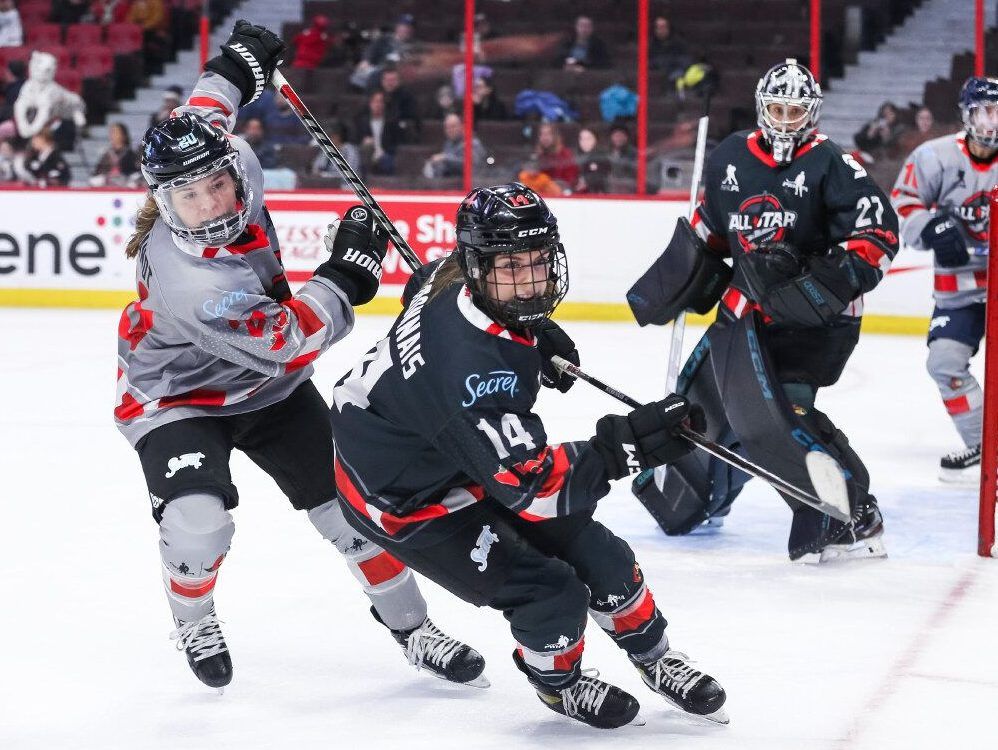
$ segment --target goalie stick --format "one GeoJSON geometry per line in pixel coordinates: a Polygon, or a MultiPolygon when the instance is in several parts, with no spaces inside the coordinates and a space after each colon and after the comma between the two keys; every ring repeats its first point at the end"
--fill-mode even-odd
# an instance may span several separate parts
{"type": "MultiPolygon", "coordinates": [[[[817,494],[813,495],[805,490],[792,484],[725,447],[710,440],[701,434],[685,427],[680,430],[680,435],[698,447],[737,469],[767,482],[775,489],[803,503],[844,523],[851,524],[851,514],[845,478],[837,462],[827,453],[811,450],[805,460],[809,476],[817,494]]],[[[558,355],[554,355],[551,362],[562,372],[581,379],[632,408],[643,406],[640,402],[595,378],[558,355]]]]}

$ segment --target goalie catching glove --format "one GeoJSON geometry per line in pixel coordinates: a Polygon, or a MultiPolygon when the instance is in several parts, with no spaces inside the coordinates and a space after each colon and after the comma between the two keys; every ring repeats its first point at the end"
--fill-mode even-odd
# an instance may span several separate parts
{"type": "Polygon", "coordinates": [[[619,479],[631,474],[677,461],[693,449],[693,444],[676,431],[683,425],[702,433],[706,426],[703,408],[678,395],[673,394],[662,400],[641,406],[626,416],[606,415],[597,422],[596,436],[590,441],[603,458],[609,479],[619,479]]]}
{"type": "Polygon", "coordinates": [[[332,256],[318,267],[314,273],[333,282],[345,292],[353,306],[363,305],[372,300],[378,289],[382,273],[381,262],[385,255],[388,239],[387,234],[376,222],[371,211],[361,205],[350,207],[338,223],[330,224],[323,242],[332,256]]]}
{"type": "Polygon", "coordinates": [[[245,20],[237,20],[229,39],[220,47],[222,54],[206,61],[205,68],[223,77],[239,89],[242,95],[240,106],[244,106],[258,99],[271,79],[276,68],[282,62],[281,57],[286,49],[285,43],[275,34],[262,26],[255,25],[245,20]]]}

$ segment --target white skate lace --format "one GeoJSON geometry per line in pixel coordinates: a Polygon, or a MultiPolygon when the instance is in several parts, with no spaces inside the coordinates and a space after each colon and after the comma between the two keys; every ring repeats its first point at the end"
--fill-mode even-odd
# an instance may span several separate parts
{"type": "Polygon", "coordinates": [[[446,668],[453,657],[463,644],[441,632],[428,617],[422,625],[409,634],[405,648],[405,652],[410,663],[418,669],[427,663],[434,665],[442,669],[446,668]]]}
{"type": "Polygon", "coordinates": [[[573,717],[578,717],[581,709],[587,711],[591,714],[598,714],[601,707],[611,688],[609,684],[598,680],[599,671],[595,669],[587,669],[582,671],[582,675],[579,681],[571,688],[561,691],[563,706],[567,715],[573,717]]]}
{"type": "Polygon", "coordinates": [[[688,663],[689,657],[685,654],[679,652],[669,651],[657,661],[646,667],[647,672],[654,678],[654,689],[658,690],[662,687],[678,693],[683,699],[703,674],[688,663]]]}
{"type": "Polygon", "coordinates": [[[181,650],[190,650],[193,655],[194,662],[228,651],[219,626],[221,622],[213,612],[196,621],[183,622],[170,634],[170,638],[177,640],[176,649],[181,650]]]}
{"type": "Polygon", "coordinates": [[[961,450],[953,451],[945,457],[948,460],[955,463],[961,462],[974,456],[980,454],[981,450],[980,444],[969,446],[961,450]]]}

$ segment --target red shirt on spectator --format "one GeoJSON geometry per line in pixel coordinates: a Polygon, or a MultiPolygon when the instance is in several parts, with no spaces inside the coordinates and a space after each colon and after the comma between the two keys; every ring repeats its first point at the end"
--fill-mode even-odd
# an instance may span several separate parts
{"type": "Polygon", "coordinates": [[[323,15],[318,15],[313,18],[311,26],[294,37],[293,42],[296,47],[296,53],[291,67],[306,69],[314,69],[318,67],[325,57],[329,41],[329,35],[327,31],[329,23],[328,18],[323,15]]]}
{"type": "Polygon", "coordinates": [[[575,185],[579,177],[580,172],[574,156],[570,149],[563,145],[558,150],[546,152],[540,149],[537,154],[538,163],[541,171],[546,173],[552,178],[564,184],[570,188],[575,185]]]}

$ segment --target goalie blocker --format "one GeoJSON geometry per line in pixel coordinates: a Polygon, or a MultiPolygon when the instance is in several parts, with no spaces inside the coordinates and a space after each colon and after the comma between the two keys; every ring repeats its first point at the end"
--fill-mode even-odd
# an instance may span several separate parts
{"type": "Polygon", "coordinates": [[[680,218],[668,246],[659,257],[628,291],[627,298],[631,310],[640,326],[667,324],[683,312],[688,310],[703,314],[709,312],[718,301],[732,279],[732,269],[717,256],[709,251],[704,243],[697,235],[686,218],[680,218]]]}

